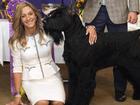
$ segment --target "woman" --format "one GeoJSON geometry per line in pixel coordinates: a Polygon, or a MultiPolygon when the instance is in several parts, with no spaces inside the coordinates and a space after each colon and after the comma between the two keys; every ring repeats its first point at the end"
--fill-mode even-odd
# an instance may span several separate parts
{"type": "Polygon", "coordinates": [[[21,104],[21,97],[19,91],[20,91],[20,87],[23,86],[28,98],[32,105],[49,105],[50,103],[53,105],[64,105],[65,101],[65,94],[63,85],[59,70],[59,69],[52,59],[51,51],[53,42],[52,38],[45,35],[43,28],[43,27],[40,16],[36,8],[31,4],[27,2],[23,2],[23,3],[18,4],[16,9],[14,18],[13,19],[13,27],[14,33],[12,37],[10,38],[9,43],[11,50],[13,58],[13,68],[14,78],[15,90],[16,92],[13,101],[6,105],[17,105],[21,104]]]}

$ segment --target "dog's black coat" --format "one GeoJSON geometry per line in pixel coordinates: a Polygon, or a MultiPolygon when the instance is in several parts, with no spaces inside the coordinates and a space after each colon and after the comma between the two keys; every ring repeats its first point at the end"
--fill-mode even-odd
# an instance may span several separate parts
{"type": "Polygon", "coordinates": [[[65,38],[64,51],[64,59],[69,69],[69,95],[68,99],[70,103],[68,104],[73,105],[88,105],[90,100],[91,93],[94,86],[92,82],[93,79],[95,75],[96,70],[110,66],[119,65],[125,68],[121,71],[124,76],[132,83],[134,90],[133,98],[136,99],[140,99],[140,81],[139,83],[140,77],[140,30],[135,31],[131,32],[125,32],[103,33],[98,33],[98,39],[96,43],[97,44],[91,45],[88,43],[88,38],[86,34],[86,29],[82,24],[77,14],[71,14],[73,13],[65,8],[60,8],[56,10],[52,12],[47,16],[45,17],[44,22],[44,28],[46,32],[47,33],[48,33],[53,37],[55,42],[58,43],[62,40],[62,36],[61,31],[64,31],[65,38]]]}

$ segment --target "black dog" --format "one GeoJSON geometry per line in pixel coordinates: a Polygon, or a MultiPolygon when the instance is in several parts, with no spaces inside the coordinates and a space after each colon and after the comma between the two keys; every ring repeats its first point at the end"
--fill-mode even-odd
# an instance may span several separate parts
{"type": "Polygon", "coordinates": [[[98,33],[98,38],[97,43],[91,46],[88,42],[88,37],[84,34],[86,33],[86,29],[82,24],[77,14],[72,13],[71,11],[65,8],[60,8],[50,13],[49,15],[45,16],[44,23],[44,28],[47,34],[48,33],[53,37],[55,42],[58,44],[63,38],[62,34],[60,33],[63,31],[65,36],[64,53],[63,52],[64,59],[69,69],[69,94],[68,99],[69,105],[89,105],[92,90],[94,86],[92,81],[95,76],[96,71],[100,69],[105,67],[117,65],[121,66],[126,69],[120,72],[132,83],[134,90],[133,99],[135,99],[139,100],[140,98],[140,81],[139,83],[140,77],[140,30],[135,31],[131,32],[125,32],[103,33],[98,33]]]}

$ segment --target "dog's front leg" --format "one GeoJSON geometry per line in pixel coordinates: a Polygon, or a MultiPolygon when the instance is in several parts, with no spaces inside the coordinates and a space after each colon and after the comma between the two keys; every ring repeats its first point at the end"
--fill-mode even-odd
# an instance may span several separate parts
{"type": "Polygon", "coordinates": [[[78,82],[78,69],[76,65],[71,61],[70,62],[66,62],[66,64],[68,68],[68,73],[69,77],[68,82],[68,93],[66,103],[65,105],[74,105],[72,104],[75,99],[74,98],[75,95],[78,82]]]}
{"type": "Polygon", "coordinates": [[[72,101],[72,104],[70,105],[89,105],[92,93],[93,88],[93,84],[92,82],[93,78],[93,74],[94,74],[96,73],[92,71],[94,70],[90,67],[82,67],[79,72],[78,75],[78,82],[75,92],[75,96],[72,97],[74,97],[72,101]]]}

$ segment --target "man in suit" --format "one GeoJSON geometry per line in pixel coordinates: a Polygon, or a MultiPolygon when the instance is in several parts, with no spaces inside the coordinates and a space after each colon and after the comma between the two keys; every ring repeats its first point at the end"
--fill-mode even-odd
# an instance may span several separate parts
{"type": "MultiPolygon", "coordinates": [[[[139,0],[87,0],[84,11],[83,18],[83,19],[87,26],[88,25],[93,25],[96,27],[96,31],[99,32],[104,32],[105,27],[107,27],[108,32],[114,32],[127,31],[127,22],[133,23],[133,24],[137,22],[137,16],[139,9],[139,0]]],[[[121,102],[125,101],[126,98],[125,93],[126,88],[127,84],[127,80],[122,76],[118,69],[124,69],[116,65],[113,69],[114,80],[115,94],[115,100],[121,102]]],[[[95,80],[94,78],[94,82],[95,84],[95,80]]]]}

